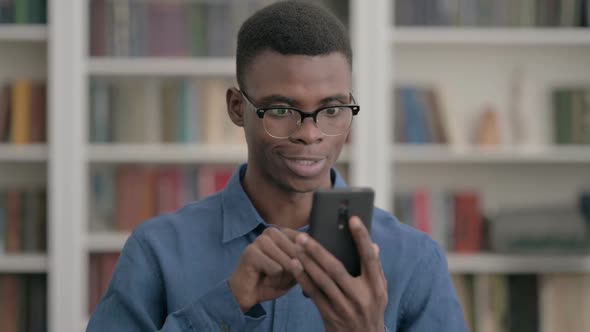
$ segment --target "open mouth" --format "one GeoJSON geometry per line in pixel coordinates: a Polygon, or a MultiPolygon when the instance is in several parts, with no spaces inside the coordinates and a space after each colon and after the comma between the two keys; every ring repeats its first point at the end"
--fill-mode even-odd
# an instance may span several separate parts
{"type": "Polygon", "coordinates": [[[301,177],[311,177],[319,175],[323,169],[325,165],[327,158],[317,158],[295,157],[282,157],[285,161],[286,166],[295,174],[301,177]]]}

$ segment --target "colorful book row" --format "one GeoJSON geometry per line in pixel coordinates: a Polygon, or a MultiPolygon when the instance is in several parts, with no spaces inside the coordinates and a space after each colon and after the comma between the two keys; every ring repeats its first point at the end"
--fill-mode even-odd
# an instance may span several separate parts
{"type": "Polygon", "coordinates": [[[46,83],[39,81],[35,81],[24,79],[19,79],[9,84],[5,84],[0,91],[0,142],[17,144],[38,143],[45,142],[47,133],[47,106],[46,83]]]}
{"type": "Polygon", "coordinates": [[[47,23],[47,0],[0,0],[0,24],[8,23],[25,24],[43,24],[47,23]]]}
{"type": "Polygon", "coordinates": [[[554,142],[558,144],[590,144],[590,87],[574,87],[568,88],[567,87],[555,89],[552,94],[554,129],[554,142]]]}
{"type": "Polygon", "coordinates": [[[146,166],[125,165],[114,168],[108,167],[92,169],[91,180],[91,211],[90,230],[103,230],[132,231],[136,226],[150,218],[165,213],[174,211],[188,203],[210,195],[223,189],[235,170],[235,166],[209,165],[184,167],[178,166],[146,166]]]}
{"type": "MultiPolygon", "coordinates": [[[[277,0],[236,0],[214,1],[189,1],[185,0],[171,1],[157,0],[153,1],[133,0],[91,0],[90,5],[90,55],[95,56],[227,56],[235,54],[235,37],[243,21],[257,10],[277,0]]],[[[336,14],[346,16],[348,1],[318,0],[316,2],[334,10],[336,14]]]]}
{"type": "Polygon", "coordinates": [[[0,330],[3,332],[43,332],[47,331],[47,285],[46,276],[34,274],[30,275],[7,275],[0,275],[0,330]]]}
{"type": "Polygon", "coordinates": [[[589,0],[459,0],[395,0],[395,23],[399,26],[492,26],[496,27],[513,26],[566,27],[587,27],[590,23],[590,4],[589,0]]]}
{"type": "Polygon", "coordinates": [[[590,331],[590,320],[586,312],[589,305],[587,295],[590,290],[590,278],[585,274],[555,274],[531,275],[532,274],[514,275],[482,274],[478,275],[453,275],[453,281],[462,307],[469,331],[478,332],[533,332],[590,331]]]}
{"type": "Polygon", "coordinates": [[[232,86],[232,82],[219,79],[198,80],[194,79],[128,79],[117,81],[102,79],[94,79],[90,86],[90,141],[98,143],[113,142],[126,142],[169,143],[174,142],[191,143],[198,142],[212,144],[241,144],[245,142],[243,130],[232,123],[227,114],[225,102],[225,94],[228,87],[232,86]]]}
{"type": "Polygon", "coordinates": [[[403,192],[396,195],[394,204],[395,214],[400,221],[428,234],[436,240],[445,250],[463,253],[477,252],[483,249],[483,234],[484,228],[480,196],[477,192],[467,190],[454,192],[439,190],[420,189],[412,192],[403,192]]]}
{"type": "Polygon", "coordinates": [[[44,190],[25,190],[5,190],[0,192],[0,253],[7,253],[11,254],[18,253],[45,252],[47,240],[46,221],[47,217],[46,204],[47,198],[44,190]]]}

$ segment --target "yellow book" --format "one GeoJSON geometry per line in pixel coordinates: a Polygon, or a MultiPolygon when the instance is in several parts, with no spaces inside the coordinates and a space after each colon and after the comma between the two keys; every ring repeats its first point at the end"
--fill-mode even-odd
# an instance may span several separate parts
{"type": "Polygon", "coordinates": [[[31,95],[32,85],[30,81],[26,80],[18,80],[14,82],[12,90],[12,105],[11,128],[11,142],[15,144],[25,144],[30,142],[31,102],[31,95]]]}

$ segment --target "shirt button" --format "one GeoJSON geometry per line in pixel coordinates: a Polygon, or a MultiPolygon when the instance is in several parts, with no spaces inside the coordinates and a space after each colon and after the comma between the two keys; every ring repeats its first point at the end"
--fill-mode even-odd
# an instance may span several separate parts
{"type": "Polygon", "coordinates": [[[222,332],[230,332],[230,329],[228,325],[224,323],[221,323],[220,326],[222,332]]]}

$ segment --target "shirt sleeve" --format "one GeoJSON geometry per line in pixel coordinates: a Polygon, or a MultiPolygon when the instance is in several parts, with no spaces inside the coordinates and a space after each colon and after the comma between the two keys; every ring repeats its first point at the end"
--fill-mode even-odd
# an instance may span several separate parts
{"type": "Polygon", "coordinates": [[[165,287],[160,273],[151,252],[147,250],[135,232],[129,239],[125,245],[106,293],[92,315],[87,328],[87,332],[110,331],[159,331],[166,332],[195,331],[251,331],[265,319],[267,313],[259,303],[244,315],[241,310],[229,287],[227,280],[223,280],[198,299],[177,311],[168,314],[165,287]]]}
{"type": "Polygon", "coordinates": [[[415,268],[408,286],[402,297],[401,306],[401,317],[400,332],[426,332],[430,331],[451,332],[463,332],[467,331],[461,307],[449,273],[446,258],[438,245],[434,244],[429,254],[425,255],[415,268]]]}

